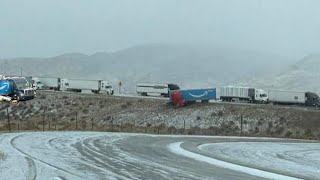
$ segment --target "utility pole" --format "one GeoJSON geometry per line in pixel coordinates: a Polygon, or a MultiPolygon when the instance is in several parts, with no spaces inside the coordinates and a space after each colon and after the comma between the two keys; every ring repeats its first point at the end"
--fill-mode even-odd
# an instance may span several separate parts
{"type": "Polygon", "coordinates": [[[119,94],[121,94],[121,90],[122,82],[120,80],[118,84],[119,86],[119,94]]]}

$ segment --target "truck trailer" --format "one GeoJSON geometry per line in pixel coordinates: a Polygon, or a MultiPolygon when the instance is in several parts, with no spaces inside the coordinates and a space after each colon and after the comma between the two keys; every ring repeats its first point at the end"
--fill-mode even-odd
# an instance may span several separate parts
{"type": "Polygon", "coordinates": [[[4,77],[3,76],[0,80],[0,100],[3,101],[10,101],[18,97],[19,93],[12,79],[7,79],[4,77]]]}
{"type": "Polygon", "coordinates": [[[110,82],[102,80],[90,80],[72,79],[61,79],[61,90],[64,91],[82,92],[83,91],[88,90],[96,94],[104,94],[113,95],[114,93],[114,91],[110,82]]]}
{"type": "Polygon", "coordinates": [[[268,97],[269,97],[268,101],[271,103],[276,104],[294,104],[308,106],[316,106],[316,107],[320,106],[320,102],[319,97],[316,93],[310,92],[305,92],[289,91],[281,90],[283,91],[277,90],[269,90],[268,93],[268,97]]]}
{"type": "Polygon", "coordinates": [[[163,83],[137,83],[136,90],[137,94],[143,96],[158,96],[169,97],[169,92],[173,90],[179,90],[180,88],[177,84],[163,83]]]}
{"type": "Polygon", "coordinates": [[[32,77],[31,81],[34,88],[40,90],[50,90],[59,91],[60,89],[60,82],[61,78],[53,77],[32,77]]]}
{"type": "Polygon", "coordinates": [[[197,102],[195,101],[207,102],[210,100],[216,100],[216,88],[210,88],[206,89],[196,89],[184,90],[180,90],[170,91],[170,101],[172,105],[177,106],[183,106],[192,103],[197,102]]]}
{"type": "Polygon", "coordinates": [[[220,100],[225,101],[233,102],[236,101],[243,101],[253,103],[265,103],[268,101],[268,97],[267,93],[263,89],[259,89],[247,87],[235,86],[224,86],[220,87],[220,100]]]}

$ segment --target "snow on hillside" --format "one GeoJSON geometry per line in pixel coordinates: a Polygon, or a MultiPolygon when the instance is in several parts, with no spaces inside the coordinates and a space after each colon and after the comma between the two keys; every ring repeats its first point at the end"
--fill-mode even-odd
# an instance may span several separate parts
{"type": "Polygon", "coordinates": [[[259,79],[255,79],[247,83],[254,84],[255,86],[262,87],[268,89],[277,89],[288,90],[307,91],[311,91],[316,92],[320,95],[320,55],[311,55],[304,58],[288,68],[283,72],[275,76],[271,76],[270,78],[259,79]]]}

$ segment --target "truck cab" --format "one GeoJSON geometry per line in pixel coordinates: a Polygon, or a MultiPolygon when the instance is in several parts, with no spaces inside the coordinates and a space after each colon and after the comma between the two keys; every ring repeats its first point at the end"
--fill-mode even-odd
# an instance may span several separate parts
{"type": "Polygon", "coordinates": [[[36,77],[32,77],[31,82],[32,86],[35,90],[39,89],[43,89],[44,88],[44,84],[39,80],[40,79],[36,77]]]}
{"type": "Polygon", "coordinates": [[[266,103],[268,100],[268,96],[265,90],[261,89],[255,89],[255,101],[258,102],[266,103]]]}
{"type": "Polygon", "coordinates": [[[114,93],[114,91],[111,83],[107,81],[101,81],[100,88],[101,93],[105,93],[109,95],[113,95],[114,93]]]}
{"type": "Polygon", "coordinates": [[[30,83],[23,77],[11,77],[10,79],[14,82],[16,90],[18,91],[17,95],[13,98],[19,101],[20,100],[26,100],[33,99],[36,95],[36,91],[32,88],[30,83]]]}
{"type": "Polygon", "coordinates": [[[311,92],[306,92],[306,96],[305,94],[306,98],[305,105],[307,106],[311,106],[320,107],[320,99],[318,95],[318,94],[311,92]]]}

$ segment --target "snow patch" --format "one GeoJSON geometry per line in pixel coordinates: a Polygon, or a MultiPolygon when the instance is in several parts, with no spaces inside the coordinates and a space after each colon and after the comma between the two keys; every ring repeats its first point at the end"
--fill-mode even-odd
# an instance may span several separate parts
{"type": "Polygon", "coordinates": [[[171,152],[200,161],[224,168],[232,170],[237,171],[255,176],[261,177],[263,178],[283,180],[295,180],[299,178],[296,178],[292,177],[278,174],[260,170],[247,167],[230,163],[219,160],[212,158],[211,158],[198,154],[185,150],[181,147],[182,142],[177,142],[168,145],[168,148],[171,152]]]}

